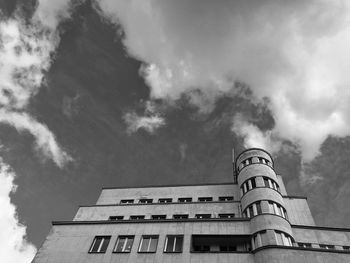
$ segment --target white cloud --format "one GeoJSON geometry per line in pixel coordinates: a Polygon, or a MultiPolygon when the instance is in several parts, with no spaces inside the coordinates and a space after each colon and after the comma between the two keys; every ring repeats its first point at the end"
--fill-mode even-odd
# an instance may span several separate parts
{"type": "Polygon", "coordinates": [[[36,251],[35,247],[26,240],[26,227],[19,223],[15,207],[10,200],[10,193],[15,192],[16,186],[13,182],[15,177],[14,173],[7,164],[6,165],[0,157],[0,229],[0,248],[1,262],[8,263],[19,263],[30,262],[34,256],[36,251]]]}
{"type": "MultiPolygon", "coordinates": [[[[329,134],[341,136],[350,135],[350,61],[350,54],[348,48],[350,44],[349,1],[313,0],[280,1],[264,0],[230,1],[195,0],[191,1],[171,1],[155,0],[141,1],[95,0],[99,3],[100,13],[114,23],[121,24],[125,32],[124,43],[130,55],[144,62],[141,72],[151,89],[151,98],[176,99],[183,93],[199,89],[214,100],[219,95],[231,90],[233,81],[238,80],[249,84],[257,100],[269,96],[271,103],[270,107],[276,123],[275,127],[271,132],[277,136],[292,140],[300,146],[304,160],[311,160],[317,153],[320,145],[329,134]]],[[[212,106],[195,99],[193,103],[198,103],[200,107],[212,106]]]]}
{"type": "MultiPolygon", "coordinates": [[[[58,167],[63,167],[71,158],[58,144],[54,135],[45,124],[40,123],[26,111],[31,98],[37,93],[42,84],[44,77],[44,72],[49,69],[51,62],[51,56],[59,42],[59,33],[57,27],[60,21],[69,17],[71,4],[69,0],[39,0],[35,13],[29,23],[16,16],[6,20],[0,19],[0,123],[12,126],[20,132],[27,131],[34,137],[35,147],[46,158],[52,159],[58,167]]],[[[25,236],[26,228],[19,223],[15,207],[10,200],[10,193],[15,191],[15,186],[13,182],[15,175],[0,157],[0,248],[1,262],[14,263],[30,262],[34,256],[36,250],[34,246],[27,242],[25,236]]]]}
{"type": "Polygon", "coordinates": [[[143,129],[152,134],[156,131],[155,130],[165,125],[165,120],[159,113],[155,103],[151,101],[147,101],[145,107],[145,109],[144,116],[140,116],[135,112],[128,112],[124,114],[123,118],[127,125],[127,132],[130,134],[135,132],[139,130],[139,129],[143,129]]]}

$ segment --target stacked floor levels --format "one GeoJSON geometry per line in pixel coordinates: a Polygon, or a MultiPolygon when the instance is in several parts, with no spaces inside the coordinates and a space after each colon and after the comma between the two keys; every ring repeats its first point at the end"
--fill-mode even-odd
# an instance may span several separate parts
{"type": "Polygon", "coordinates": [[[350,262],[350,229],[323,227],[316,226],[310,211],[305,197],[295,196],[288,196],[281,177],[275,173],[272,157],[263,149],[248,149],[237,157],[234,167],[234,178],[232,183],[217,184],[120,188],[104,188],[95,205],[80,207],[73,221],[55,221],[46,240],[34,259],[34,263],[65,262],[130,262],[204,262],[315,262],[350,262]]]}

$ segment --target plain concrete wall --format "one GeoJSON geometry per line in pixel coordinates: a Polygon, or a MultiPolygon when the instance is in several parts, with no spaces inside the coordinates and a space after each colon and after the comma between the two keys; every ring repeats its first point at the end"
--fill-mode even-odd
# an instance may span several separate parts
{"type": "Polygon", "coordinates": [[[306,199],[300,198],[285,197],[283,199],[284,201],[284,205],[287,211],[289,220],[291,224],[300,225],[305,225],[316,226],[306,199]]]}
{"type": "Polygon", "coordinates": [[[154,199],[153,202],[158,202],[158,198],[173,198],[173,201],[177,201],[178,198],[188,197],[192,197],[193,201],[197,201],[199,197],[213,197],[213,201],[217,201],[220,196],[234,196],[235,201],[240,199],[238,187],[236,184],[219,184],[217,185],[209,185],[187,186],[150,187],[140,188],[125,188],[103,189],[99,198],[97,202],[98,205],[107,204],[118,204],[123,199],[135,199],[136,203],[140,199],[147,198],[154,199]]]}
{"type": "Polygon", "coordinates": [[[328,244],[342,246],[350,246],[350,231],[339,231],[333,230],[315,229],[311,229],[313,228],[307,229],[303,228],[293,227],[293,233],[296,240],[296,241],[300,242],[309,243],[328,244]]]}

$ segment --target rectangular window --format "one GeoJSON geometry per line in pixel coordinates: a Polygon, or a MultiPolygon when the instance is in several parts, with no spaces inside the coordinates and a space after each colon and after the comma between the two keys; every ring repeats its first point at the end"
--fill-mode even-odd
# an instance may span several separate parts
{"type": "Polygon", "coordinates": [[[118,253],[130,253],[131,251],[134,240],[134,236],[119,236],[116,242],[115,248],[114,248],[113,252],[118,253]]]}
{"type": "Polygon", "coordinates": [[[140,220],[145,219],[145,216],[143,215],[131,215],[130,218],[132,220],[140,220]]]}
{"type": "Polygon", "coordinates": [[[262,202],[257,202],[256,205],[257,210],[257,214],[262,214],[261,203],[262,202]]]}
{"type": "Polygon", "coordinates": [[[335,249],[335,246],[334,245],[330,245],[320,244],[320,246],[319,244],[320,248],[327,249],[335,249]]]}
{"type": "Polygon", "coordinates": [[[245,182],[243,185],[243,192],[246,193],[247,191],[247,186],[245,182]]]}
{"type": "Polygon", "coordinates": [[[148,204],[153,202],[153,199],[141,199],[140,198],[139,203],[144,204],[148,204]]]}
{"type": "Polygon", "coordinates": [[[199,197],[198,200],[200,202],[208,202],[213,201],[213,198],[211,197],[199,197]]]}
{"type": "Polygon", "coordinates": [[[253,207],[252,205],[248,207],[248,209],[250,217],[253,217],[254,216],[254,212],[253,207]]]}
{"type": "Polygon", "coordinates": [[[89,251],[89,253],[105,253],[107,249],[108,245],[110,241],[111,236],[96,236],[94,239],[89,251]]]}
{"type": "Polygon", "coordinates": [[[234,218],[235,216],[236,215],[232,213],[228,213],[226,214],[219,214],[219,218],[234,218]]]}
{"type": "Polygon", "coordinates": [[[275,233],[277,245],[284,245],[283,242],[282,236],[282,232],[279,232],[275,231],[275,233]]]}
{"type": "Polygon", "coordinates": [[[168,235],[166,238],[164,250],[164,252],[171,253],[178,253],[182,252],[183,242],[183,236],[175,235],[168,235]]]}
{"type": "Polygon", "coordinates": [[[343,249],[346,250],[350,250],[350,246],[343,246],[343,249]]]}
{"type": "Polygon", "coordinates": [[[234,197],[232,196],[225,196],[223,197],[219,197],[219,201],[230,201],[234,200],[234,197]]]}
{"type": "Polygon", "coordinates": [[[268,178],[264,177],[263,176],[264,184],[265,187],[269,187],[269,182],[268,178]]]}
{"type": "Polygon", "coordinates": [[[156,252],[158,241],[158,236],[142,236],[140,243],[138,252],[149,253],[156,252]]]}
{"type": "Polygon", "coordinates": [[[252,185],[252,181],[250,180],[248,180],[247,184],[248,182],[248,190],[251,190],[253,188],[252,185]]]}
{"type": "Polygon", "coordinates": [[[110,215],[109,220],[114,221],[119,220],[123,220],[124,216],[111,216],[110,215]]]}
{"type": "Polygon", "coordinates": [[[182,203],[187,202],[192,202],[192,198],[180,198],[179,197],[178,202],[184,202],[182,203]]]}
{"type": "Polygon", "coordinates": [[[200,219],[206,219],[211,218],[211,214],[197,214],[196,213],[195,218],[200,219]]]}
{"type": "Polygon", "coordinates": [[[158,200],[160,204],[161,203],[171,203],[172,202],[172,198],[162,198],[158,200]]]}
{"type": "Polygon", "coordinates": [[[250,236],[238,235],[193,235],[191,240],[192,240],[191,252],[195,252],[224,253],[238,251],[246,252],[251,250],[250,240],[250,236]]]}
{"type": "Polygon", "coordinates": [[[175,219],[188,219],[189,217],[189,215],[187,214],[174,214],[173,217],[175,219]]]}
{"type": "Polygon", "coordinates": [[[123,204],[130,204],[134,203],[134,200],[132,199],[123,199],[125,200],[121,200],[120,203],[123,204]]]}
{"type": "Polygon", "coordinates": [[[252,188],[256,188],[256,183],[255,178],[253,178],[251,179],[252,187],[252,188]]]}
{"type": "Polygon", "coordinates": [[[311,248],[312,247],[310,243],[298,243],[299,248],[300,247],[307,248],[311,248]]]}
{"type": "Polygon", "coordinates": [[[159,220],[166,219],[166,215],[153,215],[150,217],[154,220],[159,220]]]}

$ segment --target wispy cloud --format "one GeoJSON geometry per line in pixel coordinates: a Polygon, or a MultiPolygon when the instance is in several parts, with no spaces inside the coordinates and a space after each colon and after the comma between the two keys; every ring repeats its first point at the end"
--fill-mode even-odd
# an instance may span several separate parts
{"type": "Polygon", "coordinates": [[[123,118],[127,125],[127,132],[130,134],[135,132],[139,130],[139,129],[143,129],[152,134],[159,128],[165,125],[166,124],[165,120],[157,111],[156,107],[153,102],[149,101],[147,101],[144,114],[143,116],[139,115],[135,112],[127,112],[123,117],[123,118]]]}
{"type": "MultiPolygon", "coordinates": [[[[288,2],[267,0],[225,1],[200,0],[196,1],[160,1],[156,0],[142,1],[97,0],[101,14],[113,23],[120,24],[125,32],[124,43],[130,55],[144,62],[141,72],[151,90],[151,98],[176,100],[184,93],[199,90],[214,101],[219,94],[231,92],[234,80],[247,83],[252,89],[256,102],[268,96],[270,100],[269,106],[275,120],[275,127],[271,130],[271,134],[292,141],[299,146],[304,160],[311,160],[318,152],[320,144],[331,134],[341,136],[350,135],[350,78],[348,73],[350,69],[350,54],[347,49],[350,44],[349,5],[348,1],[338,1],[318,0],[304,1],[300,0],[288,2]]],[[[210,103],[201,103],[201,98],[191,101],[201,107],[211,107],[210,103]]],[[[236,127],[235,131],[240,134],[245,132],[236,127]]],[[[249,129],[253,132],[259,129],[249,129]]]]}
{"type": "MultiPolygon", "coordinates": [[[[32,97],[37,94],[43,82],[44,72],[48,70],[52,62],[52,55],[59,43],[59,35],[58,26],[61,21],[69,17],[72,6],[69,0],[39,0],[34,13],[30,19],[25,21],[18,12],[11,17],[0,19],[0,124],[12,126],[20,132],[28,132],[33,136],[35,143],[35,148],[46,158],[52,159],[56,165],[62,168],[68,161],[72,160],[68,153],[64,151],[49,128],[26,111],[32,97]]],[[[10,202],[10,194],[16,189],[13,182],[15,175],[7,165],[0,158],[0,253],[2,262],[13,263],[30,262],[35,254],[35,248],[25,240],[25,226],[19,224],[15,206],[10,202]]]]}

